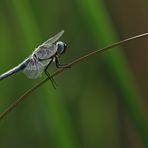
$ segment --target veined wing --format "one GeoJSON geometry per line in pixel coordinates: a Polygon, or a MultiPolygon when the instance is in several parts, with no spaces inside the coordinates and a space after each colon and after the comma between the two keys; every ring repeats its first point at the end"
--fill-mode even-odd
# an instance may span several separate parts
{"type": "Polygon", "coordinates": [[[53,56],[57,51],[57,47],[54,43],[61,37],[64,32],[64,30],[63,30],[57,34],[46,41],[42,44],[36,48],[36,50],[32,53],[34,54],[38,57],[36,58],[43,59],[47,59],[53,56]]]}
{"type": "Polygon", "coordinates": [[[48,45],[48,47],[43,45],[38,47],[33,53],[32,56],[34,56],[34,53],[38,59],[43,60],[49,59],[53,56],[54,56],[57,51],[57,46],[55,44],[52,44],[48,45]]]}
{"type": "Polygon", "coordinates": [[[47,46],[54,43],[63,35],[64,31],[63,29],[62,31],[61,31],[52,37],[50,38],[41,45],[42,46],[43,45],[47,45],[47,46]]]}
{"type": "Polygon", "coordinates": [[[44,66],[39,62],[35,59],[33,58],[31,58],[29,63],[28,63],[26,67],[23,71],[23,72],[27,77],[31,79],[35,79],[41,77],[41,75],[44,70],[44,66]]]}

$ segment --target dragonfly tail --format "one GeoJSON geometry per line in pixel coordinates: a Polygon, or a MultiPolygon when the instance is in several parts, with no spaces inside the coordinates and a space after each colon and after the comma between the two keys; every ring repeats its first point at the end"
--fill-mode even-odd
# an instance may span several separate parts
{"type": "Polygon", "coordinates": [[[27,66],[25,65],[29,62],[26,60],[17,66],[4,73],[0,75],[0,80],[2,80],[18,72],[22,70],[27,66]]]}

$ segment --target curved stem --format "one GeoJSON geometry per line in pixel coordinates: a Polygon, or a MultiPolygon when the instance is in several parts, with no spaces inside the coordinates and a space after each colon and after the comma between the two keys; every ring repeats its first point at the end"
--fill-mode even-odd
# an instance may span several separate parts
{"type": "MultiPolygon", "coordinates": [[[[139,34],[141,35],[134,36],[130,38],[125,39],[121,41],[114,43],[105,47],[94,51],[89,53],[74,60],[67,65],[66,66],[66,67],[59,69],[52,74],[51,77],[52,78],[59,74],[67,69],[67,67],[71,67],[76,64],[88,58],[89,57],[96,55],[97,53],[104,52],[109,49],[123,44],[136,39],[142,38],[148,36],[148,33],[143,33],[145,34],[139,34]]],[[[17,107],[18,104],[24,100],[42,85],[50,79],[48,78],[47,78],[43,80],[28,90],[13,103],[0,114],[0,120],[2,119],[10,112],[16,107],[17,107]]]]}

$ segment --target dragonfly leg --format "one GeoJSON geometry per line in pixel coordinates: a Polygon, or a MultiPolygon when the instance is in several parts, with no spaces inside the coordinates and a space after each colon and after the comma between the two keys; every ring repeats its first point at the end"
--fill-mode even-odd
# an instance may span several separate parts
{"type": "Polygon", "coordinates": [[[55,63],[57,68],[70,68],[72,67],[68,66],[68,64],[60,64],[58,56],[55,56],[55,63]]]}
{"type": "Polygon", "coordinates": [[[51,61],[46,67],[44,71],[46,75],[50,80],[54,88],[55,90],[57,85],[55,81],[51,76],[48,71],[49,70],[47,70],[53,59],[51,61]]]}
{"type": "Polygon", "coordinates": [[[51,76],[47,70],[45,72],[46,75],[50,80],[54,88],[55,90],[57,85],[55,81],[51,76]]]}

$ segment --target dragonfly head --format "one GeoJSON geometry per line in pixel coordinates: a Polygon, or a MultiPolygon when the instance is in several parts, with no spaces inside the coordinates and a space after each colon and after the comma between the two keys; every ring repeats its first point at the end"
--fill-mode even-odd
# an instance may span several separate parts
{"type": "Polygon", "coordinates": [[[67,46],[64,42],[60,41],[59,41],[56,43],[57,47],[57,54],[60,55],[64,53],[65,53],[65,52],[67,48],[67,46]]]}

